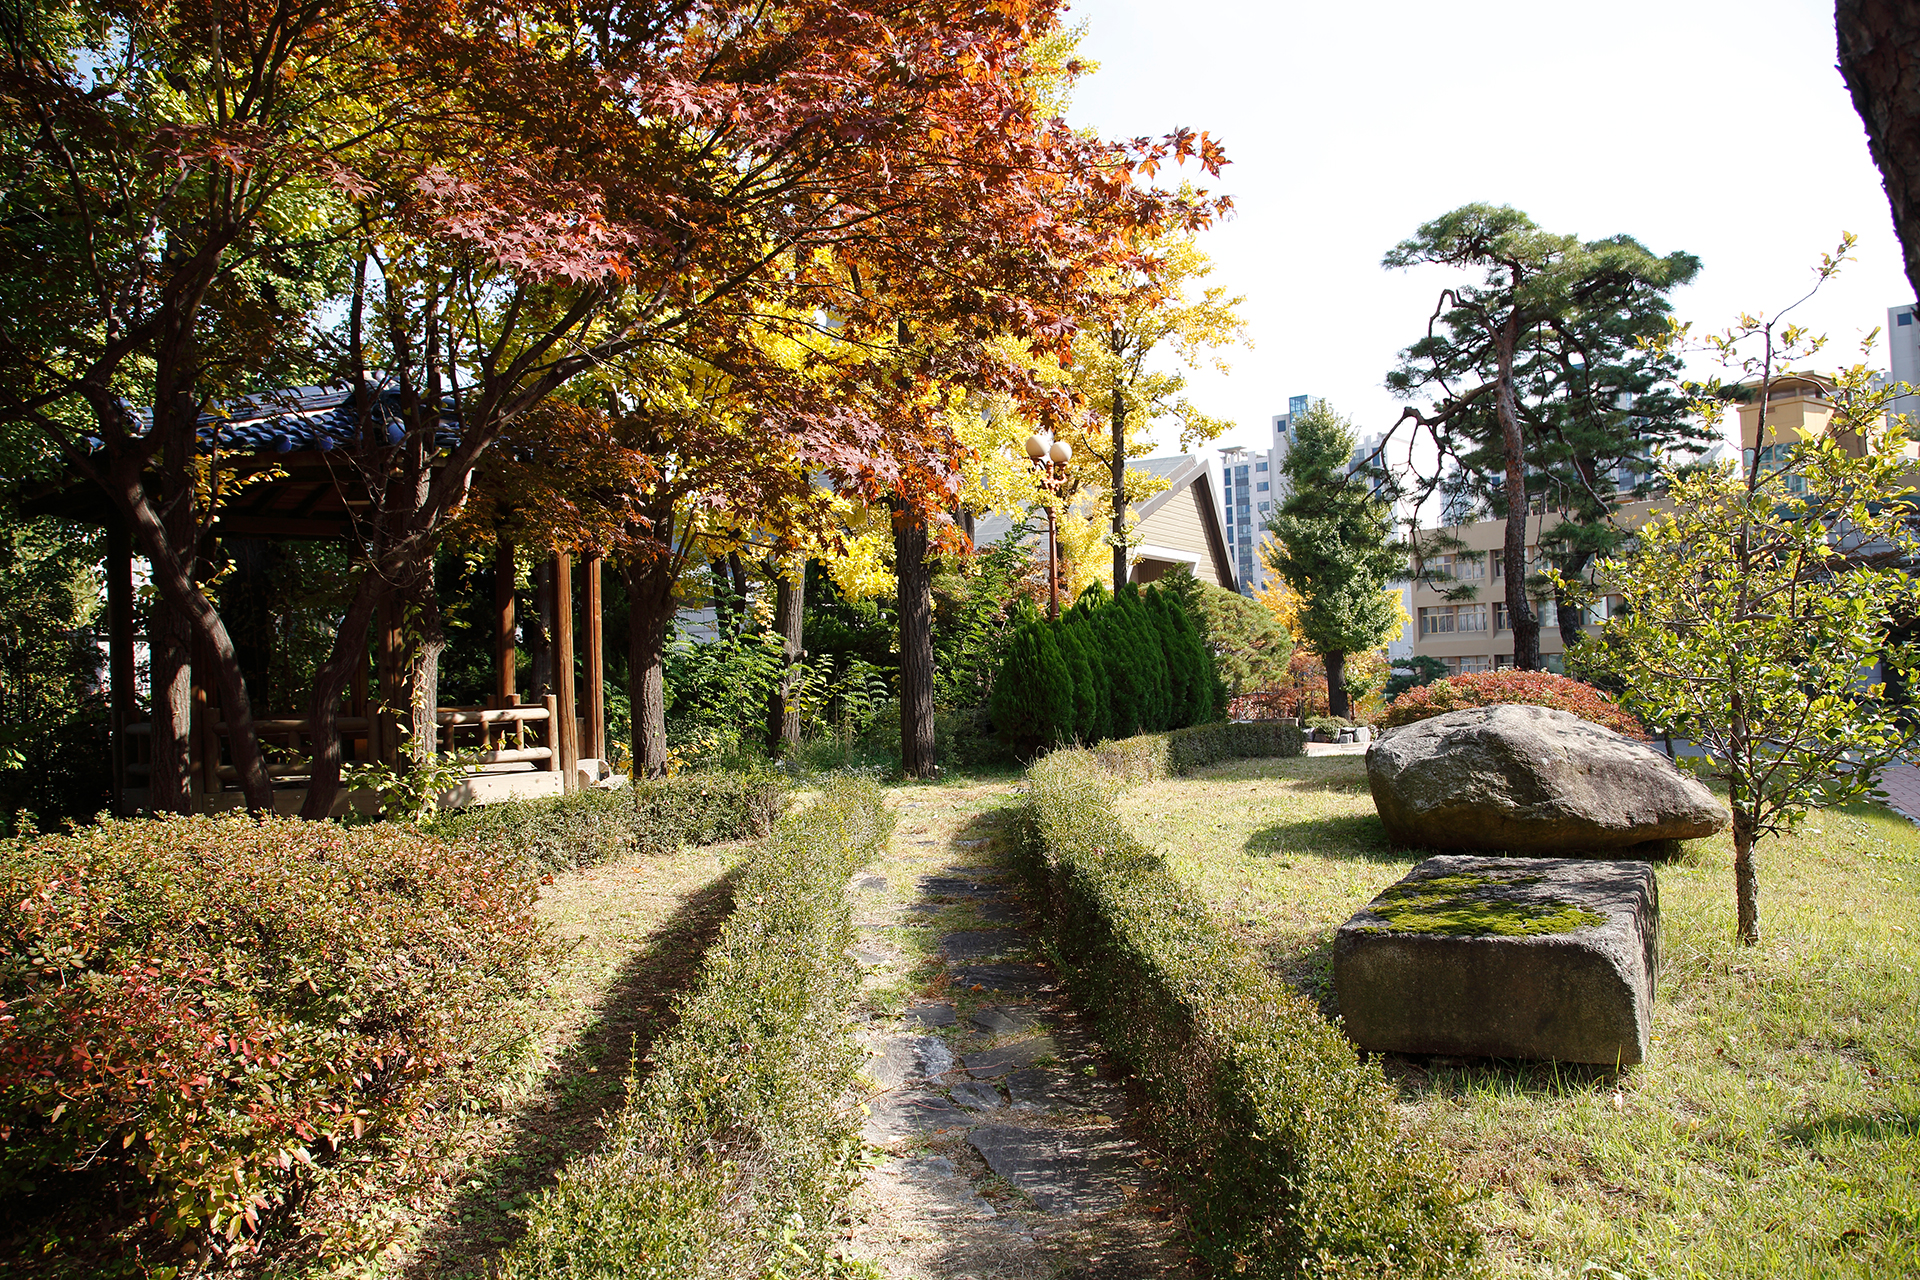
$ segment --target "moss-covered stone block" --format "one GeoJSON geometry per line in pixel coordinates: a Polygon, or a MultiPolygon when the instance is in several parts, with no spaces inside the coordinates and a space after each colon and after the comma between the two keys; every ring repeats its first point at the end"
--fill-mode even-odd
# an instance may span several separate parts
{"type": "Polygon", "coordinates": [[[1363,1049],[1625,1065],[1642,1062],[1648,1049],[1657,959],[1657,881],[1649,863],[1450,855],[1425,860],[1341,927],[1335,944],[1334,983],[1346,1032],[1363,1049]]]}

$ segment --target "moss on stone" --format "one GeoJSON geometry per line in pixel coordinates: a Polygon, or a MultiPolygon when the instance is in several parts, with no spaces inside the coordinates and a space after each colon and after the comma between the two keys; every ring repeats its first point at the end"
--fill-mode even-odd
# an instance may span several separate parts
{"type": "Polygon", "coordinates": [[[1503,876],[1478,873],[1464,873],[1404,882],[1387,889],[1369,908],[1387,923],[1372,930],[1462,936],[1536,936],[1558,934],[1605,923],[1605,917],[1567,901],[1550,898],[1517,900],[1508,893],[1513,886],[1540,883],[1544,877],[1536,875],[1503,876]]]}

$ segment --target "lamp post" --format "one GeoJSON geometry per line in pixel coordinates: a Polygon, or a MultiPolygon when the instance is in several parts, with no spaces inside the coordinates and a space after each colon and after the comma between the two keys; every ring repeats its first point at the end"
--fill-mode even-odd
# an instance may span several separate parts
{"type": "MultiPolygon", "coordinates": [[[[1041,474],[1041,484],[1057,497],[1065,481],[1065,466],[1072,458],[1071,446],[1063,441],[1049,441],[1035,432],[1026,438],[1025,447],[1032,463],[1041,474]]],[[[1059,576],[1056,513],[1050,502],[1047,506],[1048,530],[1048,561],[1049,617],[1057,620],[1059,613],[1059,576]]]]}

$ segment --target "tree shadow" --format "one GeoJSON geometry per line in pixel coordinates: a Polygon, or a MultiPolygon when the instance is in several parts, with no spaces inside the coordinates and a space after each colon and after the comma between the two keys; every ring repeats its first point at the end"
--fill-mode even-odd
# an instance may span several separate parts
{"type": "Polygon", "coordinates": [[[1835,1114],[1783,1128],[1781,1132],[1788,1140],[1811,1146],[1825,1140],[1844,1137],[1873,1142],[1881,1142],[1920,1135],[1920,1112],[1891,1113],[1835,1114]]]}
{"type": "Polygon", "coordinates": [[[1549,1097],[1569,1097],[1612,1087],[1632,1069],[1598,1064],[1491,1058],[1462,1058],[1443,1055],[1419,1055],[1387,1052],[1370,1055],[1378,1062],[1385,1077],[1408,1104],[1432,1098],[1453,1099],[1491,1092],[1549,1097]]]}
{"type": "Polygon", "coordinates": [[[1393,847],[1377,814],[1353,814],[1282,819],[1258,828],[1248,835],[1243,848],[1250,857],[1283,857],[1289,854],[1303,854],[1377,863],[1402,861],[1414,851],[1398,850],[1393,847]]]}
{"type": "Polygon", "coordinates": [[[540,1191],[552,1183],[561,1166],[602,1146],[612,1116],[623,1103],[629,1067],[642,1065],[654,1044],[675,1026],[677,998],[695,986],[704,956],[731,910],[737,871],[729,871],[691,895],[649,936],[643,948],[620,968],[602,996],[598,1012],[553,1064],[519,1109],[504,1119],[512,1137],[462,1177],[463,1186],[423,1234],[404,1275],[409,1280],[489,1274],[491,1260],[523,1234],[528,1210],[540,1191]]]}

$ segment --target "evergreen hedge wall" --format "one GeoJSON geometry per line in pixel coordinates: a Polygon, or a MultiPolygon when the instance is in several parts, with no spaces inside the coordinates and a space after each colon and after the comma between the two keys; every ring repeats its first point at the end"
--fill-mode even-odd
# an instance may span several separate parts
{"type": "Polygon", "coordinates": [[[1028,756],[1055,746],[1124,738],[1208,723],[1225,715],[1225,692],[1195,623],[1177,597],[1159,588],[1127,584],[1114,594],[1094,585],[1055,622],[1030,611],[1012,638],[994,685],[990,711],[998,737],[1028,756]]]}

